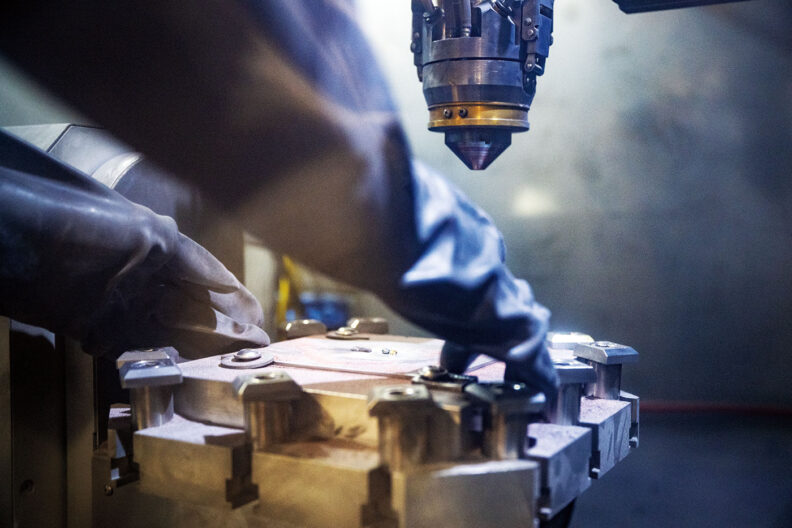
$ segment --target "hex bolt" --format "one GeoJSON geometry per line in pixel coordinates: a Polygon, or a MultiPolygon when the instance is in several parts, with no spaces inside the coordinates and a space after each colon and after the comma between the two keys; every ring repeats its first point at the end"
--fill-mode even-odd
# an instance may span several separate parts
{"type": "Polygon", "coordinates": [[[427,456],[429,440],[429,416],[435,408],[434,402],[427,388],[422,385],[399,385],[393,386],[375,387],[369,395],[369,414],[378,418],[379,450],[381,461],[392,471],[399,471],[423,463],[427,456]]]}
{"type": "Polygon", "coordinates": [[[291,434],[292,424],[292,408],[293,402],[301,397],[303,391],[286,372],[275,370],[257,374],[240,376],[234,380],[233,386],[237,395],[243,402],[245,430],[254,450],[263,451],[274,445],[288,440],[291,434]]]}

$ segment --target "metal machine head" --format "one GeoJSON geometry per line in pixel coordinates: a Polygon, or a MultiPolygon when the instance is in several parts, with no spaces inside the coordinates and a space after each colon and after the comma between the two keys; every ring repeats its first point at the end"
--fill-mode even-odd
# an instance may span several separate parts
{"type": "MultiPolygon", "coordinates": [[[[428,129],[445,133],[445,144],[472,170],[485,170],[511,143],[511,134],[529,129],[528,112],[536,91],[537,77],[543,75],[552,40],[554,0],[412,0],[412,38],[411,49],[430,115],[428,129]]],[[[740,0],[614,0],[625,13],[634,13],[703,5],[734,2],[740,0]]]]}
{"type": "Polygon", "coordinates": [[[528,112],[536,90],[536,78],[543,73],[552,37],[553,0],[436,0],[413,0],[412,49],[430,115],[428,129],[445,133],[445,144],[472,170],[483,170],[511,144],[511,133],[529,130],[528,112]]]}

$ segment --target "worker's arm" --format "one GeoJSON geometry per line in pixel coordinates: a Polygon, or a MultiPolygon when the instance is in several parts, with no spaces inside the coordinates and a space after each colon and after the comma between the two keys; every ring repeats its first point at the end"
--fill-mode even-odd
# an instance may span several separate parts
{"type": "Polygon", "coordinates": [[[349,1],[279,1],[175,0],[165,3],[146,0],[111,2],[88,0],[76,6],[25,1],[6,7],[0,20],[0,51],[61,97],[177,175],[193,182],[270,246],[332,276],[373,291],[408,318],[472,353],[483,352],[518,366],[522,378],[552,393],[556,378],[542,345],[549,313],[535,302],[526,283],[514,279],[503,263],[502,240],[490,221],[444,180],[412,166],[403,133],[383,79],[357,24],[349,1]]]}
{"type": "Polygon", "coordinates": [[[260,327],[263,315],[260,305],[223,265],[198,244],[179,233],[174,221],[126,200],[122,196],[17,139],[0,131],[0,313],[80,340],[86,350],[94,354],[115,356],[128,349],[173,345],[184,357],[196,357],[267,345],[270,340],[260,327]]]}

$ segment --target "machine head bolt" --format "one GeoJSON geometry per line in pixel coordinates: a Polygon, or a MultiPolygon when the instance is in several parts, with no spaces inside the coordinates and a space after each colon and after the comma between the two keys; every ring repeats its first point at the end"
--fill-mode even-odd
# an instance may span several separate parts
{"type": "Polygon", "coordinates": [[[239,362],[245,362],[254,361],[261,358],[261,354],[253,349],[242,349],[234,354],[233,360],[239,362]]]}
{"type": "Polygon", "coordinates": [[[459,116],[462,118],[463,118],[467,117],[468,113],[468,110],[465,108],[460,108],[458,112],[459,116]]]}
{"type": "Polygon", "coordinates": [[[451,109],[447,108],[443,110],[443,116],[448,119],[452,117],[453,116],[453,112],[451,109]]]}

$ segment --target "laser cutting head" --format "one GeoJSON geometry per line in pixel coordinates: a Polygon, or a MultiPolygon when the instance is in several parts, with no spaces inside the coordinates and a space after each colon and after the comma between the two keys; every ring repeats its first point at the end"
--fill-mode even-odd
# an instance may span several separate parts
{"type": "Polygon", "coordinates": [[[484,170],[511,144],[511,134],[529,129],[528,112],[536,90],[536,78],[543,73],[552,39],[553,0],[425,0],[412,0],[413,30],[411,47],[430,115],[428,129],[445,133],[445,144],[472,170],[484,170]]]}

